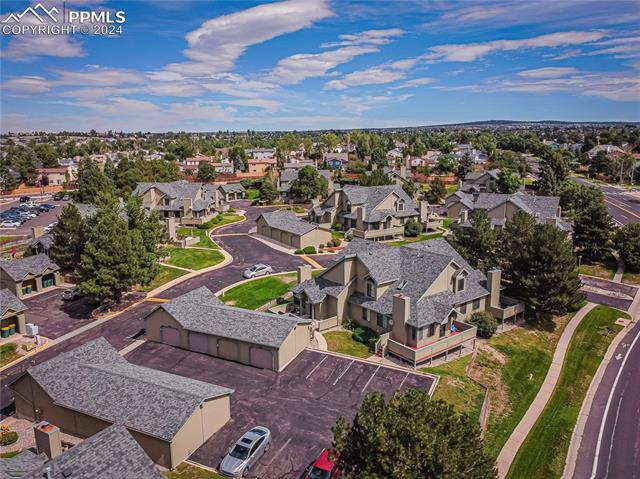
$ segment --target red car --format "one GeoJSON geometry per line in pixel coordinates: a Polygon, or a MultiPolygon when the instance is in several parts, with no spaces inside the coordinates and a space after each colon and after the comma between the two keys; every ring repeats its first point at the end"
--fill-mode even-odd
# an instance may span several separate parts
{"type": "Polygon", "coordinates": [[[324,449],[318,457],[305,473],[304,479],[337,479],[342,476],[342,472],[336,464],[340,456],[339,452],[332,448],[324,449]]]}

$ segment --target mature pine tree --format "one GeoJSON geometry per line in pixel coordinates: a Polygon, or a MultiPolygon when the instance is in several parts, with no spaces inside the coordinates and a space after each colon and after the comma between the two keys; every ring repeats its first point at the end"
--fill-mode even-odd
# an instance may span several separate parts
{"type": "Polygon", "coordinates": [[[274,181],[267,175],[263,180],[259,190],[259,196],[260,200],[269,203],[271,203],[277,199],[279,194],[278,190],[274,181]]]}
{"type": "Polygon", "coordinates": [[[440,203],[441,200],[445,198],[446,194],[446,188],[444,184],[440,178],[435,178],[431,183],[429,189],[426,194],[428,202],[434,204],[440,203]]]}
{"type": "Polygon", "coordinates": [[[508,289],[511,295],[525,302],[528,308],[538,315],[557,314],[564,314],[578,308],[584,298],[580,290],[581,284],[570,242],[564,232],[552,225],[544,224],[536,224],[532,234],[519,245],[519,250],[512,249],[508,261],[508,275],[511,280],[508,289]]]}
{"type": "Polygon", "coordinates": [[[614,238],[614,245],[624,263],[627,270],[634,272],[640,272],[640,223],[630,223],[616,231],[614,238]]]}
{"type": "Polygon", "coordinates": [[[443,401],[430,399],[426,392],[408,388],[407,392],[395,394],[387,403],[383,394],[371,393],[366,395],[351,426],[341,417],[332,430],[334,434],[333,446],[341,452],[340,462],[347,477],[359,478],[430,479],[451,479],[466,478],[489,479],[497,477],[494,462],[484,452],[478,424],[465,414],[456,414],[452,406],[443,401]]]}
{"type": "Polygon", "coordinates": [[[84,247],[85,224],[76,206],[72,204],[68,204],[63,209],[51,233],[53,240],[53,244],[51,248],[51,255],[53,260],[64,270],[72,270],[79,264],[81,255],[84,247]]]}
{"type": "Polygon", "coordinates": [[[473,160],[469,154],[465,153],[459,162],[457,170],[457,175],[460,179],[464,179],[465,176],[473,170],[474,164],[473,160]]]}
{"type": "Polygon", "coordinates": [[[78,201],[82,203],[95,203],[96,198],[101,193],[115,195],[115,189],[113,183],[109,177],[103,173],[95,162],[87,158],[81,161],[78,170],[78,189],[76,193],[78,201]]]}
{"type": "Polygon", "coordinates": [[[558,183],[553,169],[549,165],[545,165],[541,167],[540,177],[537,183],[538,189],[541,194],[547,196],[551,196],[555,195],[558,187],[558,183]]]}
{"type": "MultiPolygon", "coordinates": [[[[132,236],[129,232],[127,221],[120,216],[117,203],[115,201],[101,207],[96,214],[92,221],[92,226],[88,232],[85,245],[77,271],[80,290],[89,297],[100,304],[112,300],[119,301],[126,290],[136,282],[139,265],[137,261],[136,250],[132,244],[132,236]]],[[[141,243],[141,238],[136,238],[137,246],[141,243]]]]}
{"type": "Polygon", "coordinates": [[[510,280],[511,267],[510,263],[512,259],[518,257],[526,252],[531,244],[536,225],[535,219],[529,214],[523,211],[518,211],[511,219],[507,221],[504,228],[498,232],[498,257],[506,278],[510,280]]]}
{"type": "Polygon", "coordinates": [[[418,189],[413,179],[409,178],[404,183],[402,187],[405,192],[409,197],[414,198],[415,195],[418,189]]]}
{"type": "Polygon", "coordinates": [[[453,237],[450,241],[459,253],[475,268],[485,270],[497,264],[497,231],[491,228],[491,223],[490,219],[484,211],[476,210],[470,214],[469,220],[472,226],[456,226],[453,230],[453,237]]]}
{"type": "Polygon", "coordinates": [[[596,261],[605,261],[611,253],[611,238],[613,223],[604,200],[604,196],[600,188],[584,185],[578,185],[573,182],[568,181],[563,183],[559,189],[562,207],[565,213],[574,222],[573,237],[573,242],[577,253],[581,255],[587,260],[596,261]]]}
{"type": "Polygon", "coordinates": [[[163,233],[163,228],[159,220],[158,212],[154,211],[147,215],[142,207],[141,197],[130,197],[127,202],[125,210],[127,214],[129,234],[131,235],[132,247],[134,251],[137,264],[134,281],[139,284],[146,285],[156,276],[159,270],[158,260],[159,254],[159,250],[158,246],[161,240],[163,233]]]}

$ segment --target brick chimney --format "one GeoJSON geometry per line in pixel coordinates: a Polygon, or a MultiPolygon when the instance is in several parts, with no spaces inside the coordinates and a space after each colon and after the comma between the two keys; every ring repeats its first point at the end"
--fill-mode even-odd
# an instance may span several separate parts
{"type": "Polygon", "coordinates": [[[191,213],[192,207],[192,202],[191,198],[183,198],[182,200],[183,210],[183,214],[186,216],[191,213]]]}
{"type": "Polygon", "coordinates": [[[489,299],[489,303],[491,307],[498,308],[500,305],[500,296],[501,274],[501,269],[497,268],[493,268],[487,272],[487,283],[490,294],[489,299]]]}
{"type": "Polygon", "coordinates": [[[363,206],[357,206],[356,208],[357,228],[360,229],[364,230],[365,229],[364,224],[364,215],[365,211],[363,206]]]}
{"type": "Polygon", "coordinates": [[[419,203],[420,221],[425,224],[428,220],[429,216],[429,205],[427,201],[420,201],[419,203]]]}
{"type": "Polygon", "coordinates": [[[410,298],[402,293],[393,294],[392,305],[392,317],[393,323],[391,336],[394,340],[403,344],[407,344],[406,322],[409,320],[410,314],[410,298]]]}
{"type": "Polygon", "coordinates": [[[297,274],[297,280],[298,284],[300,284],[312,278],[312,269],[310,265],[302,265],[298,267],[297,274]]]}

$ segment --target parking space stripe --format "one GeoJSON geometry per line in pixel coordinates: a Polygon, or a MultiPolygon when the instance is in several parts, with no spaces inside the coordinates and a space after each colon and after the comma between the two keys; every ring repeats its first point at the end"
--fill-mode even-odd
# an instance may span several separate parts
{"type": "Polygon", "coordinates": [[[288,446],[292,439],[290,436],[287,440],[278,450],[270,459],[269,463],[264,466],[268,466],[267,467],[271,465],[276,458],[281,454],[284,449],[288,446]]]}
{"type": "Polygon", "coordinates": [[[364,392],[370,383],[373,378],[380,368],[381,367],[379,364],[378,366],[374,371],[362,389],[361,392],[364,392]]]}
{"type": "Polygon", "coordinates": [[[322,359],[308,374],[305,379],[309,379],[309,378],[318,368],[327,358],[329,356],[324,356],[322,359]]]}
{"type": "Polygon", "coordinates": [[[352,360],[349,364],[336,379],[333,383],[334,387],[337,383],[344,375],[350,368],[354,361],[352,360]]]}
{"type": "Polygon", "coordinates": [[[402,386],[408,377],[410,373],[408,371],[400,384],[397,389],[399,391],[402,387],[402,386]]]}

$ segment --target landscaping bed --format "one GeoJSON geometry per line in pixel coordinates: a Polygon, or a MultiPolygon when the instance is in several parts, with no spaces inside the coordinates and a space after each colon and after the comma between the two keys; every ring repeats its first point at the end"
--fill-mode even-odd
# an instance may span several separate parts
{"type": "Polygon", "coordinates": [[[0,346],[0,367],[10,363],[22,356],[18,352],[17,345],[14,343],[7,343],[0,346]]]}
{"type": "Polygon", "coordinates": [[[640,273],[636,273],[624,271],[622,278],[622,282],[624,283],[628,283],[638,285],[640,285],[640,273]]]}
{"type": "Polygon", "coordinates": [[[297,276],[295,273],[273,276],[268,276],[249,281],[234,287],[225,292],[221,297],[225,304],[248,309],[255,310],[267,303],[283,296],[288,292],[291,287],[295,285],[297,276]]]}
{"type": "Polygon", "coordinates": [[[221,263],[224,259],[223,254],[218,251],[213,250],[186,248],[178,248],[172,247],[166,249],[167,257],[164,262],[168,264],[179,267],[193,270],[197,270],[213,266],[221,263]]]}
{"type": "Polygon", "coordinates": [[[587,314],[579,324],[572,338],[567,351],[558,382],[548,403],[516,455],[507,477],[512,478],[560,478],[563,473],[566,457],[573,430],[586,393],[597,370],[610,344],[622,327],[614,323],[619,317],[630,318],[626,314],[606,306],[599,305],[587,314]]]}
{"type": "Polygon", "coordinates": [[[195,466],[187,463],[181,463],[174,471],[167,471],[163,474],[169,479],[223,479],[224,476],[200,467],[195,466]]]}
{"type": "Polygon", "coordinates": [[[614,257],[609,257],[605,262],[596,262],[590,263],[586,262],[582,262],[579,269],[579,273],[582,274],[588,275],[610,280],[614,277],[617,270],[617,262],[614,257]]]}
{"type": "Polygon", "coordinates": [[[420,234],[415,237],[406,237],[402,240],[387,242],[384,244],[391,246],[402,246],[407,244],[429,240],[442,237],[443,233],[441,232],[433,232],[435,233],[424,234],[420,234]]]}
{"type": "Polygon", "coordinates": [[[162,265],[161,264],[159,272],[153,280],[146,286],[139,288],[139,291],[149,292],[165,284],[188,273],[182,270],[162,265]]]}
{"type": "Polygon", "coordinates": [[[190,236],[199,238],[199,242],[191,246],[215,249],[219,247],[212,241],[208,234],[208,231],[195,227],[180,227],[177,231],[178,235],[182,237],[186,237],[190,236]]]}

